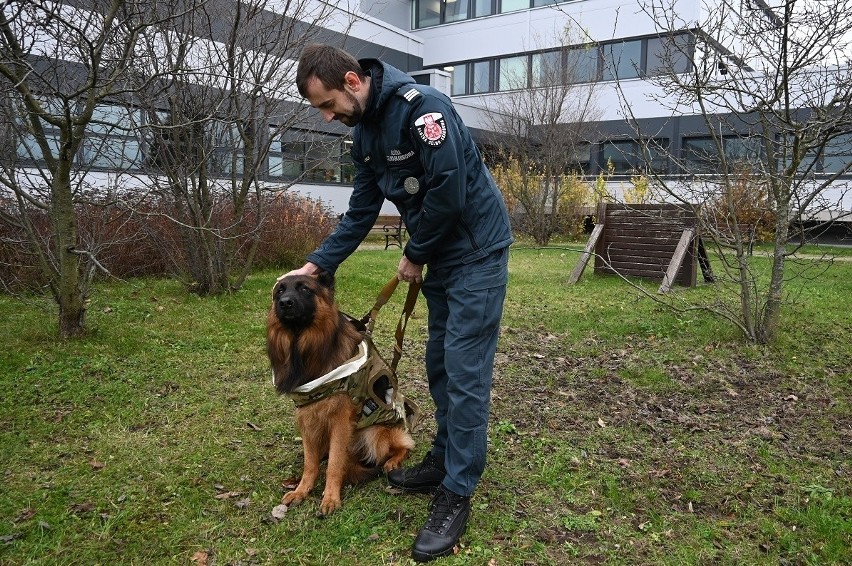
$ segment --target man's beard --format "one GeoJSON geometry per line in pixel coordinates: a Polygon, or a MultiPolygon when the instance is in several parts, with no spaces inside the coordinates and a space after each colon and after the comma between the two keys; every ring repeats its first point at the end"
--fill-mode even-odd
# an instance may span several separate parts
{"type": "Polygon", "coordinates": [[[350,114],[336,116],[337,120],[346,125],[352,127],[356,126],[361,120],[363,116],[363,108],[353,94],[345,90],[344,93],[353,106],[350,114]]]}

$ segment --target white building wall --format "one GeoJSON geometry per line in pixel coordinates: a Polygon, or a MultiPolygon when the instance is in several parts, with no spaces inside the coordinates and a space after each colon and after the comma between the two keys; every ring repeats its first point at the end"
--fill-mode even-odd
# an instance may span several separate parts
{"type": "MultiPolygon", "coordinates": [[[[458,61],[514,54],[532,50],[559,46],[553,39],[567,26],[586,41],[600,42],[623,38],[656,34],[658,30],[652,19],[642,12],[637,0],[580,0],[580,1],[478,18],[414,30],[414,34],[423,41],[427,48],[424,52],[424,66],[441,65],[458,61]],[[550,43],[539,43],[550,39],[550,43]]],[[[677,3],[678,8],[684,11],[678,16],[685,22],[697,22],[700,12],[700,3],[696,0],[684,0],[677,3]]]]}

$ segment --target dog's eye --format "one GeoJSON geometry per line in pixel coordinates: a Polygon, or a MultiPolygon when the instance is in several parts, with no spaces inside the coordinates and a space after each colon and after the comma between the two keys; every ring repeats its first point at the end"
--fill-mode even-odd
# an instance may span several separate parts
{"type": "Polygon", "coordinates": [[[297,289],[300,292],[307,295],[313,294],[313,289],[310,287],[306,285],[300,284],[297,289]]]}

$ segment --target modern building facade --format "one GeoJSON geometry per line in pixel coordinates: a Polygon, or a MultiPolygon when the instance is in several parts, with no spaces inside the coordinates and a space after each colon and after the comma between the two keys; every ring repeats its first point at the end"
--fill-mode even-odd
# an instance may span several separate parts
{"type": "MultiPolygon", "coordinates": [[[[689,71],[690,59],[706,61],[722,77],[737,67],[751,72],[749,54],[720,44],[697,23],[707,20],[707,10],[726,10],[724,18],[772,17],[771,8],[759,0],[732,5],[686,0],[675,3],[676,13],[660,14],[662,4],[637,0],[588,0],[561,2],[550,0],[391,0],[384,2],[360,2],[359,17],[381,29],[379,35],[361,34],[358,25],[341,44],[358,56],[379,56],[401,67],[422,81],[447,91],[465,122],[483,139],[492,123],[487,117],[499,99],[517,89],[517,76],[526,75],[529,85],[535,85],[537,70],[556,58],[572,70],[568,80],[577,83],[578,92],[593,89],[595,116],[586,131],[591,132],[566,165],[591,177],[606,171],[617,194],[619,186],[639,171],[672,177],[682,176],[684,172],[712,175],[719,173],[718,149],[700,112],[674,108],[674,95],[653,79],[658,74],[689,71]],[[709,49],[713,52],[696,54],[694,49],[709,49]],[[655,157],[653,147],[662,148],[655,157]]],[[[852,131],[837,137],[822,155],[815,156],[811,174],[825,178],[843,169],[852,159],[852,131]]],[[[851,175],[842,175],[834,184],[825,213],[834,219],[852,211],[851,175]]],[[[732,131],[721,140],[726,157],[743,161],[763,150],[740,132],[732,131]]],[[[336,195],[330,199],[336,209],[346,204],[336,195]]],[[[303,187],[299,189],[319,195],[319,187],[303,187]]]]}
{"type": "MultiPolygon", "coordinates": [[[[334,8],[324,16],[320,40],[338,44],[358,57],[378,57],[449,94],[461,116],[483,144],[494,123],[487,118],[501,99],[518,90],[517,77],[522,76],[528,86],[536,86],[541,70],[556,64],[570,70],[565,79],[593,98],[595,114],[578,149],[566,157],[566,167],[591,177],[607,172],[614,188],[638,172],[677,177],[686,163],[691,173],[719,174],[718,148],[709,135],[706,122],[698,112],[674,107],[676,95],[652,79],[668,71],[687,72],[694,49],[711,49],[701,57],[721,76],[734,67],[749,69],[748,55],[717,43],[699,25],[708,9],[726,1],[679,0],[662,17],[652,0],[390,0],[306,1],[334,8]],[[660,19],[671,20],[667,29],[662,29],[660,19]]],[[[290,132],[275,134],[263,180],[271,185],[293,185],[293,190],[324,201],[336,214],[346,210],[353,169],[348,157],[347,129],[336,123],[326,124],[315,114],[290,132]]],[[[132,171],[146,159],[144,141],[115,129],[101,132],[95,126],[79,157],[89,167],[96,185],[99,177],[107,183],[115,170],[132,171]]],[[[814,157],[813,174],[825,177],[843,169],[852,159],[852,132],[838,136],[829,151],[814,157]]],[[[733,130],[722,142],[725,155],[743,158],[762,150],[733,130]]],[[[851,174],[837,178],[832,215],[852,212],[851,174]]],[[[143,119],[118,106],[98,108],[100,120],[134,124],[143,119]]],[[[731,17],[749,17],[749,10],[769,13],[764,0],[737,2],[742,11],[732,10],[731,17]]],[[[38,161],[40,150],[34,143],[19,156],[38,161]]],[[[288,3],[270,2],[269,9],[283,9],[288,3]]],[[[221,141],[224,148],[229,137],[224,132],[221,141]]],[[[388,203],[384,213],[396,213],[388,203]]],[[[301,101],[293,92],[293,103],[301,101]]]]}

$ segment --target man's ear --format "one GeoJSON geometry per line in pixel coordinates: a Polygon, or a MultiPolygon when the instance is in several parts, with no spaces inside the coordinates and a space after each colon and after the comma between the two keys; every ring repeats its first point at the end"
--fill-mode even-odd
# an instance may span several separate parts
{"type": "Polygon", "coordinates": [[[344,83],[352,90],[357,92],[361,88],[363,84],[358,74],[353,71],[348,71],[344,76],[344,83]]]}

